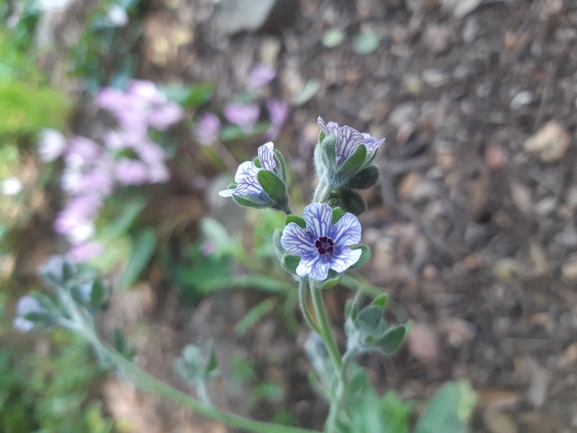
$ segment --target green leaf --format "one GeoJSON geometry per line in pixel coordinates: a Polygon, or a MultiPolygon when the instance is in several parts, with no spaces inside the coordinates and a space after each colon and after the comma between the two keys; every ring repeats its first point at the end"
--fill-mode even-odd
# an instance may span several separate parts
{"type": "Polygon", "coordinates": [[[334,207],[332,214],[332,224],[335,225],[346,213],[344,210],[339,207],[335,208],[334,207]]]}
{"type": "Polygon", "coordinates": [[[130,228],[143,209],[144,209],[147,203],[147,199],[143,196],[138,196],[128,201],[123,202],[121,207],[121,212],[107,228],[112,236],[120,236],[126,233],[130,228]]]}
{"type": "Polygon", "coordinates": [[[157,243],[156,235],[154,229],[150,228],[145,228],[138,232],[135,237],[131,253],[127,264],[120,278],[119,286],[121,290],[126,290],[131,287],[138,278],[149,262],[155,250],[157,243]]]}
{"type": "Polygon", "coordinates": [[[93,308],[97,309],[101,307],[107,298],[109,293],[109,289],[103,283],[101,279],[97,278],[94,282],[92,287],[91,294],[90,304],[93,308]]]}
{"type": "Polygon", "coordinates": [[[381,40],[380,36],[376,32],[372,31],[362,31],[356,35],[353,40],[353,50],[358,54],[369,54],[375,51],[379,47],[381,40]]]}
{"type": "Polygon", "coordinates": [[[251,196],[240,196],[233,193],[232,197],[235,202],[239,205],[245,207],[260,209],[267,208],[271,206],[264,202],[257,197],[251,196]]]}
{"type": "Polygon", "coordinates": [[[344,210],[353,214],[357,216],[363,213],[366,209],[366,204],[363,199],[359,194],[352,190],[345,188],[341,189],[341,206],[344,210]]]}
{"type": "Polygon", "coordinates": [[[284,256],[283,255],[281,264],[283,268],[284,269],[288,272],[296,275],[296,269],[300,263],[302,257],[295,255],[288,254],[284,256]]]}
{"type": "Polygon", "coordinates": [[[361,310],[358,315],[354,321],[355,328],[359,331],[362,336],[369,335],[376,329],[382,316],[383,310],[380,306],[370,305],[369,306],[361,310]]]}
{"type": "Polygon", "coordinates": [[[128,341],[125,336],[122,330],[116,327],[113,332],[113,344],[115,349],[122,355],[127,359],[132,360],[136,354],[136,350],[133,344],[128,341]]]}
{"type": "Polygon", "coordinates": [[[340,29],[336,28],[331,28],[326,30],[322,37],[321,41],[324,46],[328,48],[333,48],[339,46],[344,40],[346,36],[345,32],[340,29]]]}
{"type": "Polygon", "coordinates": [[[297,107],[303,105],[315,96],[319,89],[321,84],[320,80],[316,79],[308,79],[303,85],[299,91],[297,91],[292,100],[292,105],[297,107]]]}
{"type": "Polygon", "coordinates": [[[197,108],[209,101],[212,97],[216,86],[212,83],[200,83],[195,85],[161,84],[157,85],[158,89],[164,92],[169,100],[176,102],[186,108],[197,108]]]}
{"type": "Polygon", "coordinates": [[[468,383],[464,381],[456,381],[446,383],[437,391],[429,401],[414,430],[415,433],[435,433],[439,432],[466,433],[470,431],[469,426],[469,421],[471,417],[477,401],[477,395],[468,383]]]}
{"type": "Polygon", "coordinates": [[[374,338],[370,336],[365,339],[365,343],[374,348],[378,350],[382,353],[386,355],[390,355],[394,353],[400,346],[408,330],[406,329],[406,325],[400,325],[393,328],[388,329],[383,336],[378,338],[374,338]]]}
{"type": "Polygon", "coordinates": [[[372,253],[370,247],[369,247],[365,245],[357,245],[349,248],[353,250],[361,249],[362,251],[361,255],[356,263],[352,265],[349,269],[356,269],[360,267],[366,263],[370,258],[372,253]]]}
{"type": "Polygon", "coordinates": [[[306,223],[304,219],[296,215],[292,214],[286,216],[285,221],[285,226],[292,222],[296,223],[299,226],[304,229],[306,228],[306,223]]]}
{"type": "Polygon", "coordinates": [[[369,165],[356,174],[348,183],[347,185],[349,188],[360,189],[366,189],[372,186],[377,182],[379,175],[379,168],[375,165],[369,165]]]}
{"type": "Polygon", "coordinates": [[[253,161],[254,165],[258,168],[262,168],[260,160],[258,157],[254,158],[253,161]]]}
{"type": "Polygon", "coordinates": [[[334,173],[336,164],[336,149],[335,151],[336,143],[336,137],[333,133],[324,139],[320,145],[321,159],[323,166],[327,169],[329,173],[334,173]]]}
{"type": "Polygon", "coordinates": [[[278,260],[282,262],[283,257],[287,252],[282,245],[281,240],[282,235],[282,231],[279,229],[275,229],[273,233],[272,240],[276,255],[278,259],[278,260]]]}
{"type": "Polygon", "coordinates": [[[205,346],[205,350],[208,354],[208,359],[206,363],[204,372],[206,377],[208,378],[213,375],[217,372],[218,364],[214,347],[214,342],[210,339],[205,346]]]}
{"type": "Polygon", "coordinates": [[[260,170],[257,175],[259,183],[263,189],[266,194],[278,205],[284,204],[288,202],[286,187],[282,180],[278,176],[272,172],[267,170],[260,170]]]}
{"type": "Polygon", "coordinates": [[[345,273],[338,273],[332,269],[330,269],[328,273],[328,277],[324,280],[320,286],[321,289],[326,289],[331,288],[337,285],[344,274],[345,273]]]}
{"type": "Polygon", "coordinates": [[[278,164],[277,169],[279,172],[281,179],[286,183],[287,176],[287,172],[286,161],[284,157],[281,152],[276,149],[273,149],[273,151],[277,160],[278,164]]]}
{"type": "Polygon", "coordinates": [[[380,295],[371,302],[371,305],[377,306],[383,309],[384,309],[388,301],[388,295],[384,293],[380,295]]]}
{"type": "Polygon", "coordinates": [[[235,326],[235,332],[240,335],[246,334],[246,332],[275,308],[278,302],[276,297],[270,297],[258,304],[250,310],[247,313],[235,326]]]}
{"type": "Polygon", "coordinates": [[[343,178],[351,176],[359,171],[365,162],[367,155],[367,150],[365,144],[359,146],[353,154],[344,162],[342,166],[338,169],[337,174],[343,178]]]}

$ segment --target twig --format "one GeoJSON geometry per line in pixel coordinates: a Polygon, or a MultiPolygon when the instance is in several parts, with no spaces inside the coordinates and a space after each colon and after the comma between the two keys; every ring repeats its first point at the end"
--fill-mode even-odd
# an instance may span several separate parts
{"type": "Polygon", "coordinates": [[[552,92],[553,85],[555,80],[556,71],[556,67],[554,63],[550,61],[547,66],[546,71],[545,81],[542,94],[541,102],[535,118],[535,121],[533,127],[533,131],[534,133],[542,121],[544,113],[544,107],[552,92]]]}

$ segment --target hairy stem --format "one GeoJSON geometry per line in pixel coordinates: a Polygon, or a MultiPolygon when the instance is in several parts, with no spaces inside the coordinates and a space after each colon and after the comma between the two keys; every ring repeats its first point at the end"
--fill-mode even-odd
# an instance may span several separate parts
{"type": "Polygon", "coordinates": [[[299,295],[299,302],[301,310],[306,321],[313,331],[322,336],[322,332],[318,325],[317,325],[312,317],[308,308],[307,299],[307,285],[308,283],[307,278],[300,278],[299,283],[299,287],[298,291],[299,295]]]}
{"type": "Polygon", "coordinates": [[[337,372],[341,371],[342,362],[340,353],[337,345],[331,330],[329,320],[322,295],[322,289],[315,287],[314,283],[311,282],[311,288],[313,304],[314,306],[316,315],[320,325],[321,335],[327,347],[331,359],[337,372]]]}

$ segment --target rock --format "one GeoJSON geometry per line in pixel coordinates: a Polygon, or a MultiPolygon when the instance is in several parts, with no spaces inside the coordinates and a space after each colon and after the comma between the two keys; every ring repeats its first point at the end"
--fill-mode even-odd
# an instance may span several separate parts
{"type": "Polygon", "coordinates": [[[476,334],[476,327],[471,323],[458,317],[450,317],[441,320],[439,324],[439,328],[442,332],[446,333],[449,341],[453,346],[458,347],[464,344],[471,342],[474,338],[476,334]]]}
{"type": "Polygon", "coordinates": [[[242,31],[256,31],[264,27],[268,28],[270,27],[277,28],[288,25],[296,18],[298,7],[298,1],[294,0],[222,0],[216,9],[215,22],[220,33],[226,35],[233,35],[242,31]]]}
{"type": "Polygon", "coordinates": [[[523,106],[531,104],[533,101],[535,96],[533,92],[526,90],[527,91],[522,91],[518,93],[513,99],[510,104],[510,110],[516,111],[523,107],[523,106]]]}
{"type": "Polygon", "coordinates": [[[514,203],[521,213],[525,215],[531,215],[533,210],[533,204],[530,190],[524,185],[520,183],[515,182],[510,185],[511,192],[511,196],[514,203]]]}
{"type": "Polygon", "coordinates": [[[487,389],[479,390],[479,406],[484,407],[493,407],[498,408],[513,407],[517,405],[521,400],[520,396],[517,392],[503,389],[489,388],[487,389]]]}
{"type": "Polygon", "coordinates": [[[433,362],[439,357],[439,343],[437,335],[430,325],[417,322],[412,325],[408,338],[408,346],[409,352],[419,360],[425,362],[433,362]]]}
{"type": "Polygon", "coordinates": [[[418,109],[416,104],[411,102],[407,102],[401,104],[396,107],[390,115],[388,121],[393,127],[399,128],[404,124],[408,122],[413,122],[417,119],[418,115],[418,109]]]}
{"type": "Polygon", "coordinates": [[[420,94],[422,90],[422,82],[419,76],[414,74],[408,74],[405,78],[405,86],[406,88],[411,94],[416,96],[420,94]]]}
{"type": "Polygon", "coordinates": [[[418,185],[421,181],[421,177],[417,172],[412,172],[403,177],[403,178],[400,182],[398,188],[398,194],[401,199],[406,200],[410,200],[412,197],[414,192],[418,185]]]}
{"type": "Polygon", "coordinates": [[[556,207],[557,207],[558,201],[556,197],[552,196],[548,197],[542,199],[536,203],[535,208],[535,213],[540,217],[545,218],[549,216],[554,212],[556,207]]]}
{"type": "Polygon", "coordinates": [[[465,23],[462,33],[463,41],[466,43],[471,43],[475,41],[479,33],[480,27],[477,19],[473,18],[468,18],[465,23]]]}
{"type": "Polygon", "coordinates": [[[551,373],[547,369],[540,367],[533,370],[530,384],[529,388],[527,392],[527,400],[537,408],[541,407],[545,403],[547,396],[547,391],[551,377],[551,373]]]}
{"type": "Polygon", "coordinates": [[[573,282],[577,282],[577,255],[573,255],[563,264],[561,270],[563,277],[573,282]]]}
{"type": "Polygon", "coordinates": [[[492,433],[517,433],[518,429],[511,417],[511,416],[496,409],[492,408],[488,408],[485,412],[483,418],[484,423],[488,430],[492,433]]]}
{"type": "Polygon", "coordinates": [[[487,146],[485,150],[485,160],[489,169],[494,170],[501,169],[505,164],[507,160],[507,157],[503,148],[500,144],[494,143],[487,146]]]}
{"type": "Polygon", "coordinates": [[[558,121],[551,120],[541,128],[538,132],[527,139],[524,144],[524,150],[529,153],[536,153],[543,162],[552,162],[560,160],[564,156],[570,145],[571,139],[565,128],[558,121]]]}
{"type": "Polygon", "coordinates": [[[422,78],[425,83],[434,88],[441,87],[449,82],[450,75],[449,74],[436,69],[429,68],[424,70],[422,74],[422,78]]]}
{"type": "Polygon", "coordinates": [[[452,37],[450,29],[446,26],[434,24],[428,24],[425,30],[424,37],[424,41],[426,46],[434,53],[439,54],[444,52],[448,50],[452,42],[452,37]]]}

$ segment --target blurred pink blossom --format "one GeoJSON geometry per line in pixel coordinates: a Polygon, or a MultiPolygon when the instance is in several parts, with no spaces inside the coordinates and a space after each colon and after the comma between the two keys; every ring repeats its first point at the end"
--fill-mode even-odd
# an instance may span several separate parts
{"type": "Polygon", "coordinates": [[[223,113],[226,119],[231,123],[238,125],[246,133],[250,133],[253,129],[260,115],[260,106],[256,103],[243,104],[239,103],[229,103],[224,108],[223,113]]]}
{"type": "Polygon", "coordinates": [[[211,112],[205,112],[201,117],[199,122],[194,131],[195,136],[199,143],[206,146],[212,145],[218,138],[218,134],[220,130],[221,124],[219,117],[215,114],[211,112]]]}
{"type": "Polygon", "coordinates": [[[148,166],[142,161],[134,159],[123,158],[123,159],[118,160],[115,169],[115,176],[118,182],[123,185],[135,185],[149,183],[150,171],[148,166]]]}
{"type": "Polygon", "coordinates": [[[266,101],[266,107],[271,121],[271,125],[267,132],[266,137],[269,140],[275,140],[280,134],[282,127],[288,118],[289,112],[289,108],[287,104],[280,99],[270,99],[266,101]]]}
{"type": "Polygon", "coordinates": [[[253,68],[251,72],[251,85],[254,87],[262,87],[266,85],[274,79],[276,75],[276,69],[272,66],[260,63],[257,63],[253,68]]]}
{"type": "Polygon", "coordinates": [[[73,246],[68,252],[66,257],[70,262],[75,263],[83,263],[88,261],[96,257],[104,252],[104,246],[100,242],[92,241],[81,243],[73,246]]]}

